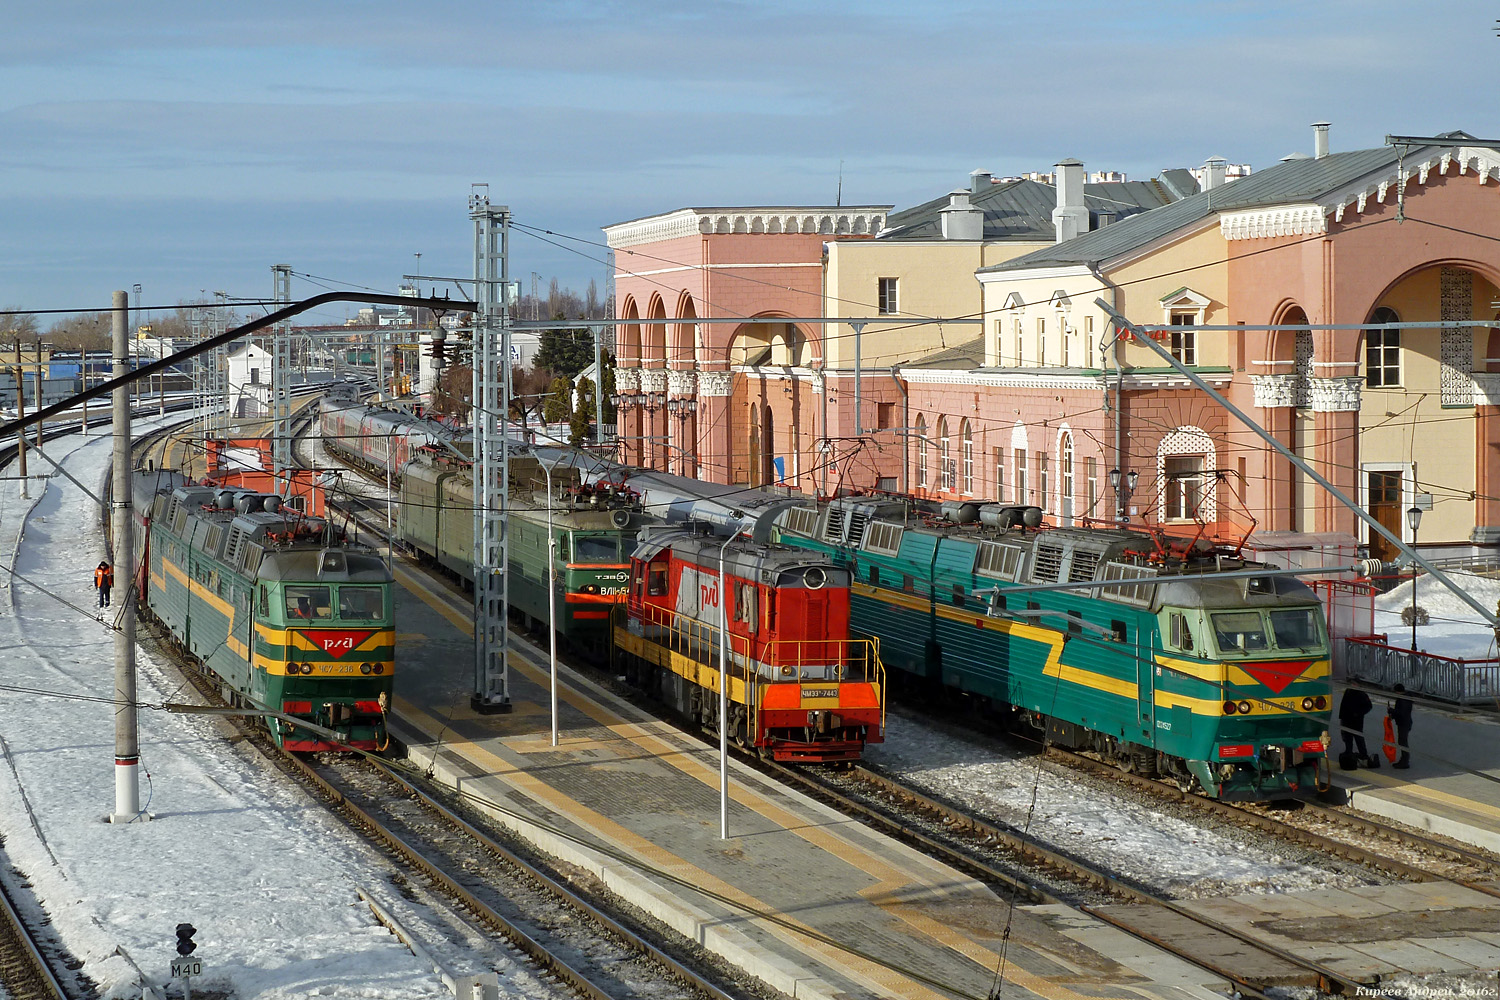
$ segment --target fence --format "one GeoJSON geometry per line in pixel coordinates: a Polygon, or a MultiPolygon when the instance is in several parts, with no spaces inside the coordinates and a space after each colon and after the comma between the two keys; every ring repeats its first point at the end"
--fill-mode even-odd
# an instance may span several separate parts
{"type": "Polygon", "coordinates": [[[1353,637],[1343,639],[1343,664],[1346,678],[1388,689],[1400,682],[1409,692],[1463,705],[1494,703],[1500,706],[1500,659],[1464,660],[1387,645],[1376,637],[1353,637]]]}

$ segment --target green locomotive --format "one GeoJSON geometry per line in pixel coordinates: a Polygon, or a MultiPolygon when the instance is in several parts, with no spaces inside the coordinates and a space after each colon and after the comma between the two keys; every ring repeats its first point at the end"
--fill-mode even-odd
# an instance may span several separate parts
{"type": "MultiPolygon", "coordinates": [[[[518,456],[511,459],[511,488],[507,498],[509,606],[536,623],[548,620],[548,533],[555,539],[557,632],[564,640],[582,649],[597,649],[609,644],[611,610],[625,601],[629,577],[629,560],[639,528],[645,520],[631,492],[604,486],[583,486],[575,469],[560,467],[552,473],[559,489],[549,503],[545,478],[536,457],[518,456]]],[[[415,458],[401,469],[397,537],[419,560],[438,566],[456,578],[472,583],[474,532],[474,478],[470,463],[438,452],[415,458]]]]}
{"type": "Polygon", "coordinates": [[[778,540],[828,553],[853,571],[852,628],[878,640],[886,667],[1016,717],[1061,746],[1092,751],[1133,771],[1166,777],[1216,798],[1239,800],[1276,798],[1316,787],[1326,773],[1331,691],[1328,637],[1321,604],[1309,588],[1289,577],[1254,572],[1270,568],[1200,544],[1174,548],[1161,537],[1138,529],[1069,527],[1027,532],[1040,511],[967,504],[919,518],[905,502],[848,498],[780,514],[778,540]]]}
{"type": "Polygon", "coordinates": [[[278,718],[268,719],[277,744],[292,752],[349,748],[378,752],[387,745],[386,715],[391,702],[395,664],[392,577],[383,560],[370,549],[343,543],[329,523],[280,509],[280,498],[245,490],[186,484],[155,492],[155,474],[140,474],[135,491],[144,522],[140,526],[142,603],[168,630],[174,643],[219,679],[225,697],[236,703],[297,717],[338,734],[337,742],[278,718]]]}

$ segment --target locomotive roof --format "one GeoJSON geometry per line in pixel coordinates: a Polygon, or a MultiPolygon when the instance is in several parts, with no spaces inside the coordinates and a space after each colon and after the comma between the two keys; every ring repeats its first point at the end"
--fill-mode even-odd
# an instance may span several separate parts
{"type": "Polygon", "coordinates": [[[767,582],[788,571],[815,566],[832,570],[828,560],[817,552],[792,546],[759,543],[741,537],[732,541],[694,529],[675,527],[647,528],[643,533],[632,558],[647,560],[669,548],[681,557],[700,566],[717,569],[722,551],[725,571],[741,578],[767,582]]]}
{"type": "Polygon", "coordinates": [[[343,548],[300,548],[284,550],[268,549],[260,564],[258,575],[262,581],[347,583],[389,583],[393,578],[383,560],[373,552],[343,548]]]}

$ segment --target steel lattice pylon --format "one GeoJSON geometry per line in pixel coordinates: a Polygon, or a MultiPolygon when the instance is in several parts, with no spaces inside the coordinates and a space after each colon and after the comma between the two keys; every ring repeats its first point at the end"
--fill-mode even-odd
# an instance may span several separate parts
{"type": "MultiPolygon", "coordinates": [[[[274,474],[282,496],[290,496],[290,472],[292,468],[291,385],[292,359],[292,338],[290,321],[284,321],[275,325],[272,331],[273,354],[271,376],[273,430],[272,447],[274,474]]],[[[290,304],[291,268],[287,265],[273,265],[273,296],[277,310],[290,304]]]]}
{"type": "Polygon", "coordinates": [[[471,700],[476,712],[508,712],[511,708],[508,681],[508,595],[506,511],[509,474],[508,444],[505,433],[505,416],[509,411],[511,363],[508,269],[509,209],[490,205],[486,185],[476,185],[470,197],[470,214],[475,226],[474,264],[476,309],[473,334],[473,359],[474,505],[475,689],[471,700]]]}

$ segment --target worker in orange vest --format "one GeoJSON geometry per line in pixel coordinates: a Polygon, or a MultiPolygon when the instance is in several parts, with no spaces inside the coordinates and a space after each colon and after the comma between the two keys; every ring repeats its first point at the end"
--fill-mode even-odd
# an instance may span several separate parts
{"type": "Polygon", "coordinates": [[[101,561],[95,571],[94,578],[95,585],[98,592],[98,606],[102,608],[110,606],[110,594],[114,580],[113,569],[107,561],[101,561]]]}

